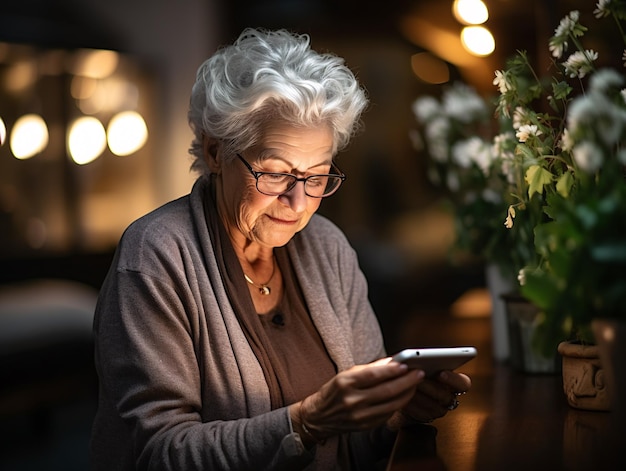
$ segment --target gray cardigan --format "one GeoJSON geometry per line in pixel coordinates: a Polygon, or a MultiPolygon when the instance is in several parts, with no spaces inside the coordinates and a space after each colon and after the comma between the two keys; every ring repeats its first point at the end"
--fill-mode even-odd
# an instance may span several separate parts
{"type": "MultiPolygon", "coordinates": [[[[121,238],[113,263],[101,290],[94,321],[96,367],[100,382],[98,411],[94,422],[91,447],[93,469],[112,470],[218,470],[311,469],[311,454],[301,446],[297,434],[291,433],[287,407],[271,411],[268,389],[260,366],[244,335],[227,297],[217,266],[204,214],[202,197],[206,180],[200,177],[189,195],[164,205],[130,225],[121,238]]],[[[385,355],[380,329],[367,297],[367,285],[354,251],[340,230],[321,215],[315,215],[307,226],[288,243],[287,248],[314,323],[332,359],[340,371],[385,355]]]]}

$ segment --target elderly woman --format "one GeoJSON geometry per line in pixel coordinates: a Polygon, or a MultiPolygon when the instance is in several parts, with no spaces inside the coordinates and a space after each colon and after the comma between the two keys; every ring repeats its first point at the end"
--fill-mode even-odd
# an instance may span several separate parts
{"type": "Polygon", "coordinates": [[[445,414],[454,395],[471,387],[468,376],[447,371],[433,380],[386,357],[381,333],[368,299],[366,282],[352,248],[337,227],[316,213],[323,198],[335,193],[346,177],[332,160],[354,134],[367,99],[357,80],[339,57],[312,51],[307,36],[247,29],[232,46],[221,49],[200,67],[192,92],[189,119],[196,136],[190,149],[195,159],[193,165],[201,174],[189,195],[169,203],[133,223],[124,233],[99,298],[95,321],[96,363],[100,381],[99,406],[92,433],[92,458],[94,470],[298,470],[365,469],[388,452],[396,429],[406,422],[426,422],[445,414]]]}

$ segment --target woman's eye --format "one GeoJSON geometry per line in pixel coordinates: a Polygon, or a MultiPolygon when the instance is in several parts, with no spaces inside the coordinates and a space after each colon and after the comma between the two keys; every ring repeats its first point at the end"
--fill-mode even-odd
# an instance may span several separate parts
{"type": "Polygon", "coordinates": [[[283,182],[291,178],[290,177],[289,175],[280,174],[268,173],[269,174],[264,174],[263,177],[268,183],[278,183],[283,182]]]}
{"type": "Polygon", "coordinates": [[[308,178],[307,182],[309,186],[324,186],[326,185],[327,177],[319,176],[316,176],[308,178]]]}

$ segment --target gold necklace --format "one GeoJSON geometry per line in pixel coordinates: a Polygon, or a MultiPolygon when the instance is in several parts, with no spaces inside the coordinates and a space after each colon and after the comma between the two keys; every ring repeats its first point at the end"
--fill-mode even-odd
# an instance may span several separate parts
{"type": "Polygon", "coordinates": [[[271,288],[268,286],[274,277],[276,265],[274,257],[273,259],[273,267],[271,275],[269,279],[266,283],[260,284],[254,283],[249,276],[244,273],[244,277],[246,281],[258,289],[261,295],[267,296],[271,294],[271,288]]]}

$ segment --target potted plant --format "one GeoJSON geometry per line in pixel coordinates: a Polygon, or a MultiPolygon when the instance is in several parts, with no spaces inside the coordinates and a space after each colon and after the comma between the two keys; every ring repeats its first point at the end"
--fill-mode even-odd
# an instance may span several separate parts
{"type": "MultiPolygon", "coordinates": [[[[543,217],[534,230],[534,244],[539,257],[537,263],[528,264],[521,272],[521,293],[536,305],[541,314],[541,320],[534,338],[536,348],[544,352],[553,351],[562,340],[576,339],[584,345],[596,342],[591,327],[594,320],[608,318],[624,321],[626,317],[626,182],[623,175],[626,162],[626,81],[622,72],[607,67],[608,61],[599,67],[599,53],[583,47],[584,40],[589,37],[588,29],[581,24],[579,11],[572,11],[562,19],[549,43],[549,48],[554,58],[553,74],[546,79],[538,78],[523,51],[508,64],[507,69],[496,72],[495,83],[499,88],[498,114],[512,116],[519,142],[514,152],[523,161],[525,193],[517,193],[520,202],[509,207],[506,226],[515,227],[514,217],[534,195],[541,202],[543,217]]],[[[619,39],[625,43],[622,23],[626,18],[625,2],[600,0],[593,12],[598,22],[612,18],[618,26],[619,39]]]]}
{"type": "Polygon", "coordinates": [[[453,215],[456,239],[453,245],[453,260],[464,260],[467,253],[485,263],[487,283],[492,295],[493,354],[496,360],[503,361],[508,359],[509,353],[508,335],[503,302],[500,297],[502,293],[511,291],[517,284],[515,279],[518,272],[535,254],[532,244],[532,225],[519,224],[527,230],[517,232],[512,236],[503,230],[501,215],[511,203],[508,198],[511,174],[510,168],[504,167],[500,156],[505,146],[510,148],[515,136],[511,133],[497,137],[497,147],[492,144],[498,124],[494,117],[494,101],[480,96],[471,86],[457,82],[443,88],[440,99],[429,95],[419,97],[413,104],[413,111],[418,124],[412,135],[413,146],[419,151],[425,151],[428,179],[442,193],[446,208],[453,215]]]}

